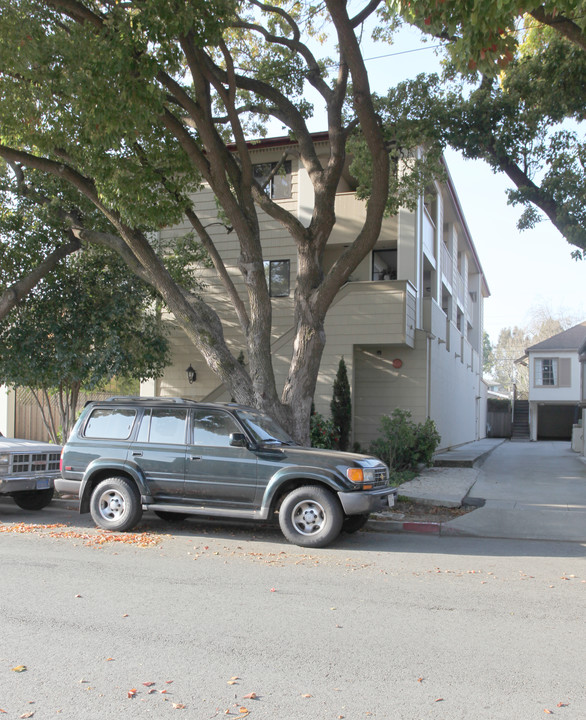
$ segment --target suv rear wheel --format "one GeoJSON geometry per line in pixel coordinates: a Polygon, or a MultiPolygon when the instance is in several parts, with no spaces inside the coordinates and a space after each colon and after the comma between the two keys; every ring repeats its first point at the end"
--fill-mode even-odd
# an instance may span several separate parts
{"type": "Polygon", "coordinates": [[[327,489],[317,486],[310,485],[298,488],[289,493],[284,499],[279,510],[279,525],[286,539],[295,544],[305,547],[319,548],[324,547],[333,541],[340,533],[344,516],[342,509],[336,497],[327,489]]]}
{"type": "Polygon", "coordinates": [[[132,529],[140,520],[142,516],[142,506],[139,492],[133,482],[123,477],[111,477],[101,481],[93,490],[90,501],[90,512],[95,523],[104,529],[116,531],[124,531],[132,529]]]}

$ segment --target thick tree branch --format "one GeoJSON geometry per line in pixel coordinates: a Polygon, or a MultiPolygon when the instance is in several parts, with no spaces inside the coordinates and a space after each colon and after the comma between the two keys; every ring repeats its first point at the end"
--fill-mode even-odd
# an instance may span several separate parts
{"type": "Polygon", "coordinates": [[[351,26],[355,28],[364,22],[377,8],[385,0],[370,0],[370,2],[364,7],[362,11],[352,18],[350,21],[351,26]]]}
{"type": "Polygon", "coordinates": [[[531,16],[540,23],[547,25],[565,37],[573,43],[579,45],[582,49],[586,50],[586,33],[575,23],[571,19],[559,14],[555,14],[547,13],[543,6],[529,12],[531,16]]]}
{"type": "Polygon", "coordinates": [[[14,283],[4,291],[0,297],[0,320],[4,319],[12,309],[18,305],[34,288],[37,284],[55,268],[61,260],[80,249],[80,243],[76,240],[59,247],[52,252],[31,272],[25,277],[14,283]]]}

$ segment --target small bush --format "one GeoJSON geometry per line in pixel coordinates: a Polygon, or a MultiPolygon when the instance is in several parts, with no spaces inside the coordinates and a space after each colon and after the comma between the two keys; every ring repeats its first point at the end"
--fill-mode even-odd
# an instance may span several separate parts
{"type": "Polygon", "coordinates": [[[370,452],[385,462],[394,474],[416,469],[419,464],[430,465],[435,451],[441,439],[434,422],[429,418],[423,423],[416,423],[411,420],[411,411],[395,409],[390,416],[385,414],[381,419],[380,428],[382,435],[371,444],[370,452]]]}
{"type": "Polygon", "coordinates": [[[331,411],[332,420],[338,432],[339,437],[338,444],[339,449],[343,451],[347,450],[349,445],[352,419],[352,412],[351,393],[346,366],[343,356],[340,361],[333,387],[333,394],[330,407],[331,411]]]}
{"type": "Polygon", "coordinates": [[[319,413],[314,412],[310,418],[310,438],[311,446],[315,448],[330,449],[336,448],[339,440],[338,433],[331,419],[326,419],[319,413]]]}

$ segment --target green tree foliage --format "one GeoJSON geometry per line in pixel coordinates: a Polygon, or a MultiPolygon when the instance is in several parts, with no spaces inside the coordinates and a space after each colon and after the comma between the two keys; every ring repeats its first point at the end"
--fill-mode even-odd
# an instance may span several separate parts
{"type": "Polygon", "coordinates": [[[581,0],[472,0],[387,0],[389,8],[425,33],[446,41],[450,59],[456,68],[463,73],[479,70],[486,74],[498,74],[509,65],[520,45],[518,37],[523,18],[529,28],[549,26],[559,35],[585,50],[586,14],[586,3],[581,0]]]}
{"type": "Polygon", "coordinates": [[[145,285],[128,273],[122,262],[110,252],[103,250],[87,250],[65,260],[59,270],[41,281],[23,303],[19,304],[0,325],[0,384],[31,388],[38,395],[57,395],[60,418],[46,417],[46,424],[53,441],[67,436],[75,419],[78,395],[81,389],[92,390],[102,386],[115,376],[140,380],[160,376],[169,359],[167,340],[153,306],[152,293],[145,285]]]}
{"type": "Polygon", "coordinates": [[[348,378],[347,369],[343,356],[340,360],[333,387],[333,394],[330,406],[332,422],[337,431],[338,437],[338,446],[340,450],[346,451],[349,445],[352,420],[352,408],[350,384],[348,378]]]}
{"type": "Polygon", "coordinates": [[[510,203],[524,206],[524,212],[519,222],[520,229],[532,228],[545,215],[574,248],[572,255],[579,259],[586,248],[586,147],[579,127],[584,118],[586,63],[586,3],[582,0],[535,2],[472,0],[466,2],[426,0],[407,2],[389,0],[389,6],[426,33],[443,40],[448,59],[444,79],[430,78],[407,85],[403,92],[414,99],[415,108],[408,114],[419,122],[435,117],[436,123],[430,134],[442,144],[448,144],[470,158],[485,160],[495,172],[504,172],[514,185],[508,194],[510,203]]]}
{"type": "MultiPolygon", "coordinates": [[[[28,180],[32,170],[53,178],[61,193],[65,184],[104,217],[100,228],[84,215],[70,219],[70,230],[75,239],[116,249],[132,271],[154,287],[209,366],[237,400],[267,410],[301,441],[308,441],[309,411],[325,340],[324,320],[336,293],[376,243],[384,214],[397,209],[401,188],[391,167],[388,147],[375,110],[359,43],[363,24],[376,9],[376,3],[365,4],[354,17],[343,0],[328,0],[320,7],[305,3],[214,0],[204,3],[162,0],[122,3],[82,0],[0,0],[0,156],[28,180]],[[286,229],[297,249],[294,351],[284,387],[277,389],[271,360],[272,310],[263,268],[263,251],[260,238],[261,212],[286,229]],[[221,318],[200,293],[193,293],[168,272],[162,252],[151,242],[155,232],[186,217],[209,256],[229,302],[246,348],[247,368],[239,364],[224,336],[221,318]],[[307,227],[270,196],[270,187],[255,180],[249,138],[263,133],[267,120],[277,120],[298,143],[295,158],[305,169],[315,192],[315,210],[307,227]],[[346,165],[348,139],[354,131],[364,137],[363,152],[369,159],[369,199],[364,225],[328,272],[323,267],[324,252],[335,222],[335,195],[346,165]],[[233,230],[239,244],[239,268],[243,299],[208,226],[220,223],[233,230]],[[311,85],[328,118],[329,154],[323,158],[306,122],[313,111],[306,99],[306,87],[311,85]],[[309,41],[325,25],[338,44],[338,73],[331,82],[328,61],[313,54],[309,41]],[[216,197],[218,212],[199,214],[191,195],[207,183],[216,197]]],[[[409,188],[416,186],[404,172],[409,188]]]]}

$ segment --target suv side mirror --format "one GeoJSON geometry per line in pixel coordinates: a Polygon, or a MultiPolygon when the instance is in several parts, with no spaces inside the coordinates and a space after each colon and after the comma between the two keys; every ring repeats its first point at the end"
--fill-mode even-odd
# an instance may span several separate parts
{"type": "Polygon", "coordinates": [[[248,441],[246,435],[243,433],[230,433],[230,446],[239,447],[248,447],[248,441]]]}

